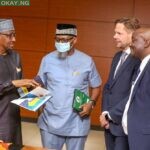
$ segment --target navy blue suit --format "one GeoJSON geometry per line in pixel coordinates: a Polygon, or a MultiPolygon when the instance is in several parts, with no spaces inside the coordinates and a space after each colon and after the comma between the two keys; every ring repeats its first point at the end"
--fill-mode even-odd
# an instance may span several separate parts
{"type": "MultiPolygon", "coordinates": [[[[133,91],[130,106],[128,112],[128,136],[129,146],[130,150],[150,150],[150,60],[144,69],[135,86],[133,91]]],[[[116,123],[120,123],[122,119],[121,116],[122,116],[125,105],[128,99],[125,99],[124,101],[119,104],[113,109],[110,112],[110,114],[112,118],[116,123]]]]}
{"type": "MultiPolygon", "coordinates": [[[[131,84],[133,77],[134,72],[138,69],[140,63],[139,59],[134,58],[132,55],[129,55],[126,60],[121,67],[117,72],[115,78],[114,77],[114,73],[117,65],[120,59],[122,52],[120,51],[115,55],[113,59],[111,68],[108,80],[104,87],[103,91],[102,102],[102,111],[108,111],[110,110],[123,100],[123,99],[129,95],[131,84]]],[[[127,137],[124,133],[121,124],[115,124],[112,122],[110,122],[110,128],[109,130],[105,130],[105,136],[106,146],[107,150],[128,150],[128,144],[127,137]]]]}

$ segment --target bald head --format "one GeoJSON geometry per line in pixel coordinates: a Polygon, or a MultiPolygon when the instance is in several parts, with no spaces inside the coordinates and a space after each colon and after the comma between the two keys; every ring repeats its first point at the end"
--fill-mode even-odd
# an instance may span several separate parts
{"type": "Polygon", "coordinates": [[[138,29],[133,33],[132,38],[132,46],[135,56],[140,57],[138,58],[142,59],[148,55],[150,54],[150,28],[142,28],[138,29]]]}
{"type": "Polygon", "coordinates": [[[144,39],[149,40],[150,40],[150,28],[139,28],[141,29],[137,29],[134,33],[134,34],[138,34],[142,36],[144,39]]]}

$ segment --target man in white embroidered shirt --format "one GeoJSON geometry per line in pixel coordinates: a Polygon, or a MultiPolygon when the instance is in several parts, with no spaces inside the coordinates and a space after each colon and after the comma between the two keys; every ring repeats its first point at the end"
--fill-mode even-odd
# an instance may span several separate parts
{"type": "MultiPolygon", "coordinates": [[[[132,43],[133,50],[135,55],[136,56],[142,60],[141,64],[139,69],[140,71],[132,85],[129,97],[128,97],[114,108],[113,109],[109,111],[109,116],[112,121],[118,124],[122,122],[123,127],[125,134],[127,134],[128,135],[129,147],[130,150],[150,150],[150,28],[142,28],[135,31],[132,37],[133,42],[132,43]]],[[[102,123],[104,126],[107,122],[106,120],[102,123]]]]}

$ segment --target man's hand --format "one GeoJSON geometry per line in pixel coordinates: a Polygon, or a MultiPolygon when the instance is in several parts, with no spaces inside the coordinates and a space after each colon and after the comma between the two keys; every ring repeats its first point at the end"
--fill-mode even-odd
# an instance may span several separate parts
{"type": "Polygon", "coordinates": [[[25,87],[29,88],[32,87],[34,88],[41,85],[34,80],[30,79],[22,79],[20,80],[13,80],[12,83],[14,86],[18,88],[19,87],[25,87]]]}
{"type": "Polygon", "coordinates": [[[92,110],[92,103],[86,103],[82,105],[81,107],[82,111],[78,114],[82,117],[84,117],[89,116],[92,110]]]}
{"type": "Polygon", "coordinates": [[[105,115],[107,114],[101,114],[99,119],[100,119],[101,128],[102,127],[106,128],[104,129],[109,129],[109,122],[110,121],[106,120],[105,115]]]}

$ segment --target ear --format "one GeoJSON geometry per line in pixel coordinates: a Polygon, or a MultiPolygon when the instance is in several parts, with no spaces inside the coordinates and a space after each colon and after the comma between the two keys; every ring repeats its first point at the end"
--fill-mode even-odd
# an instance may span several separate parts
{"type": "Polygon", "coordinates": [[[147,48],[150,46],[150,40],[145,39],[145,42],[144,47],[147,48]]]}
{"type": "Polygon", "coordinates": [[[77,37],[74,37],[74,39],[73,43],[76,44],[77,42],[77,37]]]}

